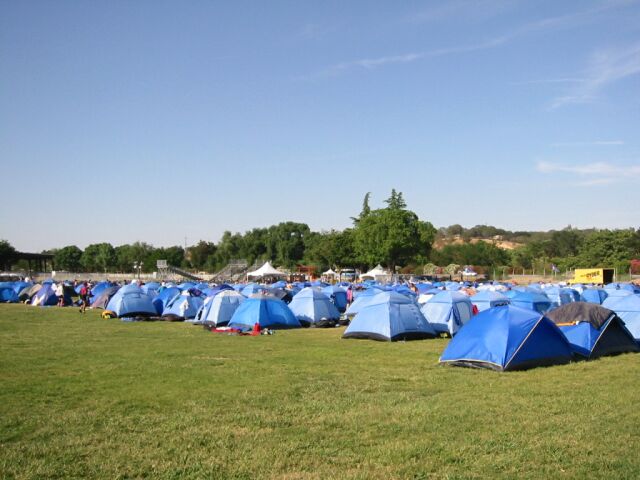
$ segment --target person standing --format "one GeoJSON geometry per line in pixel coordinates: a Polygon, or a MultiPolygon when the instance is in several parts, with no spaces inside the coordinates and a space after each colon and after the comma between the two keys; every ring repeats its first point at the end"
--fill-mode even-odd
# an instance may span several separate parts
{"type": "Polygon", "coordinates": [[[62,282],[61,282],[59,283],[58,283],[55,289],[55,294],[58,300],[57,305],[61,307],[65,305],[64,298],[64,286],[62,282]]]}
{"type": "Polygon", "coordinates": [[[89,303],[89,287],[87,283],[88,282],[84,282],[82,287],[80,291],[81,302],[80,313],[86,313],[86,308],[88,307],[89,303]]]}

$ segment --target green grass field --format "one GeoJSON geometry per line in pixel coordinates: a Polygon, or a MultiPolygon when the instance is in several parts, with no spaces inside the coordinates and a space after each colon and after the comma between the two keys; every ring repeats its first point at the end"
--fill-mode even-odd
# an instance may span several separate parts
{"type": "Polygon", "coordinates": [[[290,479],[365,478],[637,478],[640,474],[640,355],[632,354],[563,366],[504,374],[436,365],[447,340],[394,343],[339,339],[343,329],[280,331],[273,336],[241,337],[208,333],[199,327],[176,323],[123,323],[118,320],[103,320],[95,310],[82,316],[76,309],[42,308],[0,304],[0,478],[283,478],[290,479]]]}

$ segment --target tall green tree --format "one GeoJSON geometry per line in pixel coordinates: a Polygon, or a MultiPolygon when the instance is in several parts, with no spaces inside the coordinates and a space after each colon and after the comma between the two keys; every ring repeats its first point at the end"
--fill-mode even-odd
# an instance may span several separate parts
{"type": "Polygon", "coordinates": [[[83,269],[87,272],[106,272],[116,267],[116,257],[114,247],[109,243],[89,244],[85,249],[81,258],[81,262],[83,269]]]}
{"type": "Polygon", "coordinates": [[[72,272],[79,272],[82,268],[81,259],[83,253],[81,249],[74,245],[70,245],[56,251],[54,258],[54,262],[56,269],[69,271],[72,272]]]}
{"type": "Polygon", "coordinates": [[[407,263],[419,256],[428,257],[431,247],[431,242],[435,235],[435,230],[432,225],[421,221],[415,213],[407,209],[402,194],[393,189],[391,196],[386,200],[387,208],[373,210],[365,217],[360,220],[354,229],[354,242],[357,254],[363,263],[368,266],[372,266],[377,263],[381,263],[394,270],[397,265],[407,263]]]}
{"type": "Polygon", "coordinates": [[[9,270],[13,262],[14,256],[16,252],[15,248],[6,240],[0,240],[0,270],[9,270]]]}

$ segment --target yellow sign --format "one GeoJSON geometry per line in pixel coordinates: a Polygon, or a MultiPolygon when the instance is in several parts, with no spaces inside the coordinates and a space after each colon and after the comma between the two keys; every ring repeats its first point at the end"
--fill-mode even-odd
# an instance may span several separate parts
{"type": "Polygon", "coordinates": [[[613,269],[591,268],[593,269],[575,269],[574,274],[574,280],[570,283],[588,283],[601,284],[608,283],[612,281],[613,273],[613,269]]]}

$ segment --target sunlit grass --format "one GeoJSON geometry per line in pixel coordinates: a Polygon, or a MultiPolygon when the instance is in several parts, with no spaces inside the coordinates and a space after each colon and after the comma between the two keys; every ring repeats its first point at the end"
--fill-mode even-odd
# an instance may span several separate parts
{"type": "Polygon", "coordinates": [[[311,479],[342,478],[636,478],[640,469],[639,407],[640,355],[631,354],[563,366],[509,373],[438,367],[437,360],[447,340],[394,343],[339,339],[343,328],[281,331],[272,336],[242,337],[213,334],[191,325],[175,323],[129,323],[100,319],[98,311],[80,315],[76,309],[42,308],[0,304],[0,478],[292,478],[311,479]]]}

